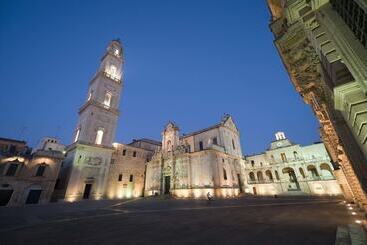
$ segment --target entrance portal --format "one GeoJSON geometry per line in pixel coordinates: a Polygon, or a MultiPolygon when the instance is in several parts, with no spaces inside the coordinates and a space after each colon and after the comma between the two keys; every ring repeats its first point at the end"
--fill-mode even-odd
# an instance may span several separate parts
{"type": "Polygon", "coordinates": [[[164,190],[164,194],[169,194],[170,192],[170,176],[165,176],[164,190]]]}
{"type": "Polygon", "coordinates": [[[89,199],[90,193],[92,188],[92,184],[86,184],[85,187],[83,195],[83,199],[89,199]]]}

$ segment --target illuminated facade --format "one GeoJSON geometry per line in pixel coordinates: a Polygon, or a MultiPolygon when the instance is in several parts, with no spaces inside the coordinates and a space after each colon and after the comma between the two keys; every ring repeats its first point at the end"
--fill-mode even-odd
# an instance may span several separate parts
{"type": "Polygon", "coordinates": [[[169,122],[162,133],[162,148],[154,154],[151,161],[147,164],[145,190],[145,196],[165,194],[180,198],[205,198],[208,192],[217,197],[233,197],[239,195],[242,190],[242,174],[241,170],[242,152],[240,142],[240,134],[231,117],[226,114],[220,123],[208,128],[186,135],[181,135],[178,127],[174,123],[169,122]]]}
{"type": "Polygon", "coordinates": [[[153,140],[145,139],[138,140],[134,140],[131,144],[124,144],[114,143],[114,150],[112,157],[108,179],[106,190],[106,198],[113,199],[130,198],[143,196],[144,192],[145,176],[146,165],[151,159],[155,151],[161,147],[161,143],[153,140]]]}
{"type": "Polygon", "coordinates": [[[0,153],[0,206],[17,206],[41,204],[49,203],[52,197],[64,156],[63,152],[64,146],[58,143],[56,139],[52,138],[48,138],[42,141],[45,142],[52,139],[52,143],[54,148],[50,147],[47,143],[37,148],[31,153],[31,149],[27,147],[24,141],[20,141],[8,139],[1,139],[3,145],[14,146],[14,148],[10,147],[0,153]]]}
{"type": "Polygon", "coordinates": [[[365,0],[297,0],[293,1],[279,0],[267,0],[272,16],[270,27],[275,37],[275,44],[292,81],[296,89],[302,96],[305,102],[311,106],[320,123],[320,134],[333,162],[339,169],[334,172],[346,198],[355,201],[362,207],[367,208],[367,114],[366,110],[367,106],[367,51],[366,44],[367,22],[367,5],[365,0]]]}
{"type": "Polygon", "coordinates": [[[83,199],[99,199],[104,197],[112,154],[114,150],[112,146],[115,134],[119,112],[119,108],[122,85],[123,72],[122,68],[123,62],[123,51],[119,40],[113,40],[108,46],[106,52],[102,58],[100,66],[94,77],[89,83],[89,87],[86,101],[79,111],[79,117],[74,136],[74,143],[67,148],[67,156],[62,173],[62,179],[65,190],[65,200],[72,201],[83,199]]]}
{"type": "Polygon", "coordinates": [[[276,135],[276,140],[271,143],[270,148],[263,153],[246,157],[245,166],[246,177],[247,179],[245,191],[256,195],[328,195],[332,196],[343,195],[342,191],[333,173],[334,169],[328,154],[323,143],[317,143],[306,146],[301,146],[298,144],[294,144],[281,132],[276,135]]]}

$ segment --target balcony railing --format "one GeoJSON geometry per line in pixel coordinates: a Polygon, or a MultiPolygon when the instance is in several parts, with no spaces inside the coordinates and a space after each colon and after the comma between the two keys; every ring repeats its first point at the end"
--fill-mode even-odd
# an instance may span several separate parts
{"type": "Polygon", "coordinates": [[[117,82],[117,83],[121,83],[121,79],[113,75],[108,73],[109,72],[103,72],[104,75],[108,78],[117,82]]]}
{"type": "Polygon", "coordinates": [[[263,184],[274,183],[274,180],[248,180],[247,183],[250,184],[263,184]]]}

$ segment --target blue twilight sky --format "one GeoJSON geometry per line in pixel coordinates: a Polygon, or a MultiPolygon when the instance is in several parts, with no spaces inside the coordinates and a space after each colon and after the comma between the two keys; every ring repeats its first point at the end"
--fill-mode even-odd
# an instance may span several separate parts
{"type": "Polygon", "coordinates": [[[291,83],[273,44],[273,38],[268,26],[270,17],[265,0],[242,1],[187,0],[147,1],[134,0],[98,1],[30,1],[0,0],[0,105],[2,109],[0,119],[0,137],[21,138],[35,145],[42,136],[58,136],[64,144],[70,144],[77,119],[77,111],[86,99],[88,82],[94,74],[109,41],[118,37],[122,40],[125,51],[125,84],[121,102],[121,114],[118,124],[116,141],[127,143],[134,138],[146,137],[160,140],[160,133],[168,120],[174,120],[180,127],[183,134],[213,125],[219,121],[223,113],[231,113],[240,130],[243,151],[247,154],[263,151],[274,138],[274,131],[282,130],[295,142],[306,144],[319,140],[317,123],[310,108],[304,104],[291,83]]]}

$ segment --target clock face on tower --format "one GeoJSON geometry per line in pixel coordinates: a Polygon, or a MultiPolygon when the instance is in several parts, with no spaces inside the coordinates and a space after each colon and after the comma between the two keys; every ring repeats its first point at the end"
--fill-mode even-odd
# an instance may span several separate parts
{"type": "Polygon", "coordinates": [[[277,142],[277,144],[275,144],[279,147],[283,145],[282,144],[281,142],[277,142]]]}

